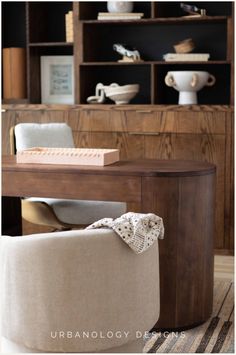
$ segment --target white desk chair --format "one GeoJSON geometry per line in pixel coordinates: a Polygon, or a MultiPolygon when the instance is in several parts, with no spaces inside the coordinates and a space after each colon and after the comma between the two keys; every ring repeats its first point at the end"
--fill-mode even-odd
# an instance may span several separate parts
{"type": "MultiPolygon", "coordinates": [[[[88,225],[99,219],[106,217],[116,218],[126,212],[126,203],[120,202],[96,201],[75,200],[67,199],[41,198],[37,197],[27,197],[22,200],[22,217],[29,222],[40,225],[50,226],[58,230],[69,229],[83,225],[88,225]]],[[[38,146],[43,147],[52,147],[73,148],[74,144],[71,127],[64,123],[39,124],[35,123],[23,123],[17,125],[11,129],[10,135],[11,149],[12,155],[17,151],[38,146]]]]}

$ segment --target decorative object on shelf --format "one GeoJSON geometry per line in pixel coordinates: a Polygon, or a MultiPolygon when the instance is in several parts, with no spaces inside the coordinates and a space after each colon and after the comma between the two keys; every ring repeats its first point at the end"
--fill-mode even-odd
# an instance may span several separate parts
{"type": "Polygon", "coordinates": [[[26,98],[26,53],[25,48],[16,48],[10,47],[12,48],[3,48],[3,99],[22,99],[26,98]]]}
{"type": "Polygon", "coordinates": [[[141,19],[144,15],[144,13],[129,13],[121,12],[115,13],[103,12],[99,12],[97,18],[99,20],[136,20],[141,19]]]}
{"type": "Polygon", "coordinates": [[[119,12],[127,13],[131,13],[133,10],[133,5],[134,5],[132,1],[107,1],[107,8],[108,12],[113,13],[121,13],[119,12]]]}
{"type": "Polygon", "coordinates": [[[194,5],[184,4],[186,3],[180,3],[180,6],[183,11],[188,13],[189,15],[186,17],[197,17],[206,16],[206,9],[201,9],[194,5]]]}
{"type": "Polygon", "coordinates": [[[105,91],[106,97],[110,98],[113,101],[118,105],[124,104],[128,104],[130,101],[130,100],[134,98],[139,91],[139,84],[134,84],[119,86],[117,83],[115,87],[115,85],[107,87],[105,87],[105,91]]]}
{"type": "Polygon", "coordinates": [[[42,103],[47,104],[74,104],[74,69],[73,56],[41,56],[41,99],[42,103]]]}
{"type": "Polygon", "coordinates": [[[104,103],[105,99],[105,94],[104,90],[105,86],[101,83],[98,83],[96,86],[95,92],[95,96],[91,96],[87,98],[87,102],[91,104],[95,103],[99,103],[100,104],[104,103]]]}
{"type": "Polygon", "coordinates": [[[69,11],[69,12],[65,14],[65,19],[66,35],[66,42],[72,42],[74,41],[73,30],[73,11],[69,11]]]}
{"type": "Polygon", "coordinates": [[[193,51],[195,47],[195,45],[192,39],[191,38],[187,38],[189,39],[186,39],[177,43],[173,46],[174,48],[176,53],[189,53],[193,51]]]}
{"type": "Polygon", "coordinates": [[[140,57],[140,55],[139,51],[132,47],[122,44],[114,44],[113,47],[114,50],[118,53],[122,55],[124,57],[120,60],[117,61],[119,62],[137,62],[142,61],[140,57]]]}
{"type": "Polygon", "coordinates": [[[179,92],[179,104],[184,105],[189,104],[189,105],[193,104],[197,104],[197,91],[201,90],[205,86],[213,86],[216,80],[214,76],[205,71],[169,71],[165,78],[165,84],[170,87],[172,87],[179,92]]]}
{"type": "Polygon", "coordinates": [[[17,163],[32,164],[61,164],[84,165],[91,165],[102,166],[111,164],[115,162],[119,161],[119,149],[111,149],[77,148],[55,148],[35,147],[28,149],[18,151],[16,157],[17,163]]]}
{"type": "Polygon", "coordinates": [[[134,84],[126,85],[121,86],[116,83],[113,83],[108,86],[109,85],[104,85],[101,83],[96,84],[96,89],[95,96],[91,96],[87,98],[87,102],[92,104],[99,103],[104,103],[106,97],[110,98],[111,100],[115,101],[115,103],[119,105],[122,104],[128,104],[131,99],[135,97],[135,96],[139,91],[139,86],[138,84],[134,84]]]}
{"type": "Polygon", "coordinates": [[[168,53],[164,55],[163,54],[163,59],[167,62],[175,61],[186,62],[193,62],[197,61],[202,62],[208,61],[210,57],[210,54],[208,53],[168,53]]]}

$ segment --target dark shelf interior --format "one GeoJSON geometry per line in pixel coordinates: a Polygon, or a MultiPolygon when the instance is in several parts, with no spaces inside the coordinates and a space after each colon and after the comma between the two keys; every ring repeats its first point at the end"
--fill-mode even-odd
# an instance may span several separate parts
{"type": "MultiPolygon", "coordinates": [[[[117,83],[120,85],[136,84],[140,84],[140,92],[136,96],[129,104],[150,104],[151,91],[151,70],[150,66],[146,65],[141,66],[137,65],[132,67],[128,66],[115,66],[117,67],[109,66],[84,66],[80,67],[80,74],[81,96],[81,103],[86,105],[87,101],[86,100],[88,96],[95,96],[95,88],[98,83],[102,83],[105,85],[109,85],[112,83],[117,83]]],[[[115,103],[109,99],[107,99],[105,103],[108,104],[115,103]]]]}
{"type": "Polygon", "coordinates": [[[98,27],[94,24],[85,24],[83,33],[84,37],[84,56],[83,60],[86,62],[112,61],[116,61],[122,57],[113,50],[113,43],[121,43],[129,45],[138,49],[143,60],[148,61],[162,60],[163,54],[174,52],[173,45],[182,40],[191,37],[196,45],[194,52],[210,53],[210,60],[226,60],[227,30],[227,23],[202,23],[200,27],[193,23],[177,24],[163,24],[160,26],[153,24],[147,24],[143,27],[138,24],[110,24],[100,24],[98,27]],[[217,38],[217,40],[212,40],[217,38]]]}
{"type": "Polygon", "coordinates": [[[65,46],[61,45],[63,46],[35,46],[30,47],[30,57],[33,56],[52,55],[58,56],[59,55],[73,55],[73,46],[65,46]]]}
{"type": "MultiPolygon", "coordinates": [[[[206,9],[206,12],[207,16],[231,16],[232,10],[232,2],[228,1],[222,2],[218,2],[212,1],[210,2],[189,2],[185,3],[188,4],[196,6],[201,9],[206,9]]],[[[185,16],[189,14],[185,12],[181,9],[180,4],[182,2],[174,2],[171,1],[167,2],[158,2],[155,7],[155,16],[158,17],[170,17],[185,16]]]]}
{"type": "Polygon", "coordinates": [[[25,2],[17,2],[5,1],[1,2],[2,8],[2,48],[9,47],[26,47],[26,19],[25,2]]]}
{"type": "MultiPolygon", "coordinates": [[[[93,20],[97,19],[97,16],[99,12],[108,12],[107,7],[107,3],[106,1],[102,1],[96,2],[90,1],[92,2],[81,2],[80,4],[80,8],[79,19],[82,20],[93,20]]],[[[136,2],[138,1],[134,2],[134,8],[133,12],[144,13],[144,17],[142,18],[150,18],[151,16],[151,2],[136,2]]]]}
{"type": "Polygon", "coordinates": [[[66,37],[65,30],[65,15],[67,12],[72,10],[72,2],[45,2],[28,2],[29,40],[31,42],[64,42],[66,37]]]}
{"type": "Polygon", "coordinates": [[[179,92],[172,88],[165,85],[164,79],[168,71],[189,70],[203,71],[207,71],[215,76],[216,82],[214,86],[210,87],[205,87],[197,93],[198,99],[198,103],[201,104],[213,105],[216,104],[222,105],[226,105],[230,104],[230,65],[220,65],[216,64],[208,65],[184,64],[183,66],[171,64],[164,66],[155,66],[155,86],[156,84],[155,103],[158,104],[177,104],[178,100],[179,92]]]}

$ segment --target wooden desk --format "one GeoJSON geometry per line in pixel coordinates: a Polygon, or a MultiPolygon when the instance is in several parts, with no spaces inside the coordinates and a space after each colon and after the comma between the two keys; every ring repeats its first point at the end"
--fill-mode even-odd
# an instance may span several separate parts
{"type": "Polygon", "coordinates": [[[160,318],[155,327],[157,329],[173,329],[190,327],[204,322],[210,315],[212,310],[213,290],[213,244],[214,222],[215,192],[215,166],[204,162],[160,160],[122,161],[106,167],[89,167],[84,166],[16,164],[14,156],[5,156],[2,161],[2,191],[4,196],[31,196],[63,198],[120,201],[124,201],[138,204],[141,212],[146,213],[151,212],[163,217],[165,228],[165,238],[159,242],[160,250],[160,275],[161,309],[160,318]]]}

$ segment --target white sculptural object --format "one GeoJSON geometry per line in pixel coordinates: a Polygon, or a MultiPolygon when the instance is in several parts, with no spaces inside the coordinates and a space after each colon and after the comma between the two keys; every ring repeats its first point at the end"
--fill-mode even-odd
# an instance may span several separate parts
{"type": "Polygon", "coordinates": [[[170,87],[172,87],[179,92],[179,101],[178,103],[183,105],[190,104],[197,104],[197,92],[205,86],[213,86],[216,80],[214,76],[209,73],[205,71],[169,71],[165,78],[165,84],[170,87]]]}
{"type": "Polygon", "coordinates": [[[103,85],[102,83],[98,83],[96,86],[95,96],[91,96],[87,98],[87,102],[92,104],[99,103],[104,103],[106,97],[110,98],[113,101],[118,105],[121,104],[128,104],[131,99],[139,92],[139,84],[122,85],[121,87],[118,83],[113,83],[109,85],[103,85]]]}
{"type": "Polygon", "coordinates": [[[113,13],[129,13],[133,11],[133,2],[129,1],[109,1],[108,0],[107,5],[108,12],[113,13]]]}

